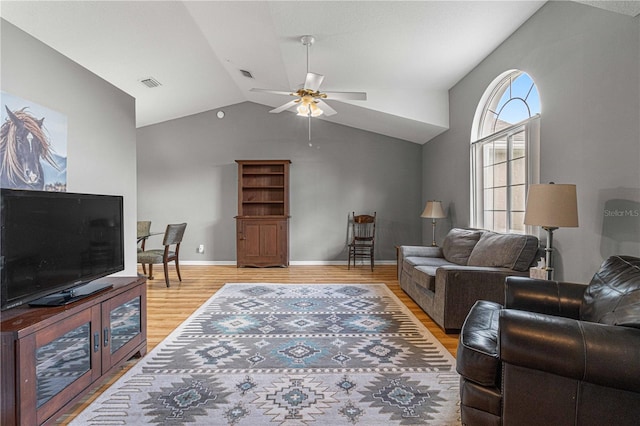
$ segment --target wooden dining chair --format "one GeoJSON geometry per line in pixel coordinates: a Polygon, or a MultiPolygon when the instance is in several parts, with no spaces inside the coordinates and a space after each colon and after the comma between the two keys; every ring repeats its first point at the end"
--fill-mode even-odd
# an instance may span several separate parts
{"type": "Polygon", "coordinates": [[[350,269],[352,258],[354,267],[356,266],[356,259],[370,259],[371,270],[373,271],[374,267],[375,226],[376,224],[376,212],[371,215],[364,214],[356,215],[353,211],[351,221],[351,239],[348,248],[349,254],[348,265],[348,269],[350,269]]]}
{"type": "Polygon", "coordinates": [[[166,229],[163,240],[164,249],[154,249],[142,251],[137,254],[138,260],[143,266],[148,265],[149,269],[148,279],[153,280],[153,265],[163,263],[166,286],[170,288],[170,283],[168,271],[168,263],[174,260],[179,281],[181,281],[181,276],[179,266],[179,254],[180,246],[187,224],[182,222],[181,224],[169,224],[166,229]]]}
{"type": "MultiPolygon", "coordinates": [[[[137,221],[137,244],[141,244],[137,249],[137,253],[144,252],[145,248],[146,241],[150,234],[151,221],[137,221]]],[[[142,263],[143,272],[146,276],[146,265],[142,263]]]]}
{"type": "Polygon", "coordinates": [[[144,251],[145,247],[146,240],[150,234],[151,221],[137,221],[137,242],[141,244],[137,251],[139,252],[144,251]]]}

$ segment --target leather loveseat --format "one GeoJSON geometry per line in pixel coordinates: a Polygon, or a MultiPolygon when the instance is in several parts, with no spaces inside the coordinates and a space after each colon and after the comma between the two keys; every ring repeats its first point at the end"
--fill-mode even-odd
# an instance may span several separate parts
{"type": "Polygon", "coordinates": [[[513,234],[502,234],[484,230],[452,228],[443,241],[442,247],[414,246],[400,246],[398,252],[398,278],[401,288],[446,332],[455,332],[459,331],[469,310],[477,300],[489,300],[504,303],[504,278],[513,275],[528,276],[528,269],[541,254],[536,236],[513,234]]]}
{"type": "Polygon", "coordinates": [[[627,256],[613,256],[605,261],[588,286],[582,284],[511,277],[506,280],[505,307],[493,302],[479,301],[472,308],[461,331],[457,357],[457,370],[461,376],[461,415],[463,424],[468,426],[487,425],[619,426],[640,424],[640,259],[627,256]]]}

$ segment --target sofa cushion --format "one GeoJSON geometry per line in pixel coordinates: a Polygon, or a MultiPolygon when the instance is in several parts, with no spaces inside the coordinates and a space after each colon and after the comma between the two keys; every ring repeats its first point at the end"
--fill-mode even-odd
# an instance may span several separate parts
{"type": "Polygon", "coordinates": [[[404,270],[412,270],[410,275],[413,282],[422,287],[431,291],[435,291],[435,277],[437,268],[443,265],[450,265],[452,264],[443,258],[429,257],[410,257],[405,259],[403,266],[404,270]]]}
{"type": "Polygon", "coordinates": [[[420,266],[415,268],[412,277],[413,281],[416,285],[432,292],[435,292],[435,274],[438,267],[430,266],[420,266]]]}
{"type": "Polygon", "coordinates": [[[483,233],[470,255],[467,264],[473,266],[503,267],[519,271],[527,271],[534,259],[538,251],[538,240],[536,236],[517,234],[504,234],[487,231],[483,233]]]}
{"type": "Polygon", "coordinates": [[[581,320],[613,325],[630,326],[640,328],[640,259],[629,256],[610,256],[602,265],[600,269],[593,277],[584,294],[580,312],[581,320]]]}
{"type": "Polygon", "coordinates": [[[444,258],[450,262],[460,265],[466,265],[469,257],[473,249],[479,240],[483,232],[479,230],[473,230],[454,228],[449,231],[442,244],[442,250],[444,258]]]}
{"type": "MultiPolygon", "coordinates": [[[[430,291],[435,292],[435,282],[436,272],[439,266],[419,266],[414,269],[413,277],[413,281],[418,285],[430,291]]],[[[446,262],[442,264],[449,264],[451,263],[444,261],[446,262]]]]}
{"type": "Polygon", "coordinates": [[[402,266],[404,271],[411,272],[409,275],[412,276],[412,271],[415,267],[420,266],[437,266],[443,264],[450,264],[445,259],[441,258],[421,257],[417,256],[415,257],[410,257],[404,258],[402,266]]]}

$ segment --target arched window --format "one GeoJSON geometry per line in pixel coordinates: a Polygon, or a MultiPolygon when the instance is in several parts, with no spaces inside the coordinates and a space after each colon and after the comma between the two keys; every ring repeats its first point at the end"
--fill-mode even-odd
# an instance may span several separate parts
{"type": "Polygon", "coordinates": [[[525,232],[524,215],[528,184],[538,182],[539,162],[539,132],[540,100],[536,85],[528,74],[519,70],[511,70],[502,74],[487,88],[476,110],[471,136],[472,200],[471,226],[497,231],[521,233],[525,232]]]}

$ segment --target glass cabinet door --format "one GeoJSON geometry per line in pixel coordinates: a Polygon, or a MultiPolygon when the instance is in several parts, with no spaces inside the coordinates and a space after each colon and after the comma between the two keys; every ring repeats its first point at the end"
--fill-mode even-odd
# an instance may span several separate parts
{"type": "Polygon", "coordinates": [[[103,303],[102,308],[102,333],[103,337],[102,346],[102,368],[104,373],[121,360],[132,356],[137,346],[146,340],[146,323],[144,319],[146,314],[146,293],[140,286],[119,295],[103,303]]]}
{"type": "Polygon", "coordinates": [[[110,322],[111,338],[110,353],[113,354],[123,346],[141,333],[141,298],[139,296],[114,308],[110,312],[110,322]]]}
{"type": "Polygon", "coordinates": [[[20,405],[22,424],[42,424],[64,405],[63,401],[68,401],[81,390],[86,388],[101,375],[100,325],[101,321],[100,315],[101,311],[99,306],[94,306],[71,315],[19,341],[20,364],[31,365],[36,368],[21,368],[18,374],[18,379],[22,386],[18,389],[20,405]],[[35,392],[31,393],[33,389],[31,383],[35,383],[35,392]]]}
{"type": "Polygon", "coordinates": [[[36,382],[37,408],[41,407],[46,402],[91,369],[91,339],[90,335],[91,329],[90,323],[87,322],[44,345],[36,349],[36,382]]]}

